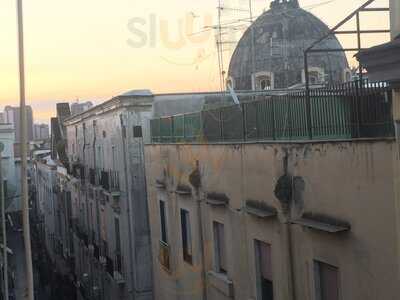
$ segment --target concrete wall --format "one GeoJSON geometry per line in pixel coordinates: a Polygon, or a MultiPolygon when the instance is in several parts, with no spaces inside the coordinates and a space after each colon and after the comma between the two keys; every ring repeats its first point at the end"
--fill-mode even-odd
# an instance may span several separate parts
{"type": "Polygon", "coordinates": [[[147,181],[154,267],[155,299],[258,299],[257,288],[254,241],[259,240],[271,244],[274,293],[275,299],[299,299],[317,300],[315,290],[314,259],[339,267],[340,300],[397,299],[400,291],[397,252],[396,221],[394,195],[394,174],[392,157],[396,148],[393,140],[382,141],[335,142],[308,144],[248,144],[206,145],[149,145],[145,146],[147,181]],[[227,275],[220,277],[210,274],[215,264],[212,226],[213,220],[225,224],[228,265],[227,275]],[[289,223],[311,213],[351,225],[349,232],[329,233],[289,223]],[[167,219],[169,242],[171,249],[171,267],[167,271],[159,262],[160,219],[159,200],[166,201],[168,213],[167,219]],[[190,211],[193,243],[193,265],[188,264],[182,260],[182,244],[179,211],[182,207],[190,211]],[[284,207],[274,194],[278,179],[286,173],[293,177],[294,192],[287,214],[284,207]],[[256,200],[278,210],[278,217],[265,219],[246,213],[246,200],[256,200]],[[206,204],[206,193],[224,193],[229,199],[229,205],[217,207],[206,204]],[[197,162],[202,185],[198,190],[191,185],[189,177],[196,169],[197,162]],[[192,186],[192,194],[184,197],[175,193],[178,185],[192,186]],[[165,190],[156,184],[156,180],[166,183],[165,190]],[[233,293],[229,293],[231,280],[233,293]],[[289,258],[292,252],[292,266],[289,258]]]}

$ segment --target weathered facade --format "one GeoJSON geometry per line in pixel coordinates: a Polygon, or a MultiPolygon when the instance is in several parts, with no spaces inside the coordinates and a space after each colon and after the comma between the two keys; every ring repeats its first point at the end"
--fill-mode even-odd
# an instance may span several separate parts
{"type": "Polygon", "coordinates": [[[311,143],[272,143],[173,145],[150,144],[145,147],[155,281],[155,299],[268,299],[268,288],[275,299],[397,299],[400,291],[398,285],[399,276],[397,262],[396,225],[393,157],[396,147],[393,139],[342,141],[311,143]],[[222,238],[216,233],[216,224],[221,224],[224,231],[222,238]],[[323,298],[321,288],[329,289],[331,298],[323,298]],[[182,213],[188,214],[190,221],[182,222],[182,213]],[[190,230],[190,244],[185,236],[186,230],[190,230]],[[186,256],[188,245],[191,259],[186,256]]]}
{"type": "Polygon", "coordinates": [[[74,233],[74,243],[75,271],[79,288],[79,299],[152,299],[152,280],[150,238],[148,221],[144,172],[143,137],[146,133],[145,124],[151,113],[152,97],[136,95],[137,96],[120,96],[78,115],[71,117],[64,121],[66,128],[67,152],[70,168],[67,180],[61,184],[61,190],[66,189],[71,195],[72,225],[74,233]]]}

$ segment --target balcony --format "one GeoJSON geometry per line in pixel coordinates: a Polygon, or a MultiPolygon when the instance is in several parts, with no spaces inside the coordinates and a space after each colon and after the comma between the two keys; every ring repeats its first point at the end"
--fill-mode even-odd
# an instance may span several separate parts
{"type": "Polygon", "coordinates": [[[161,264],[165,269],[170,270],[170,246],[166,243],[162,241],[160,241],[159,258],[159,260],[161,264]]]}
{"type": "Polygon", "coordinates": [[[114,272],[113,277],[117,284],[121,284],[120,285],[125,283],[125,268],[124,259],[122,255],[118,253],[115,256],[114,262],[115,262],[114,268],[114,272]]]}
{"type": "Polygon", "coordinates": [[[107,273],[112,277],[114,277],[114,262],[110,257],[106,256],[105,258],[106,258],[105,268],[107,273]]]}
{"type": "Polygon", "coordinates": [[[120,187],[119,182],[119,172],[117,171],[106,171],[102,170],[100,176],[100,184],[104,190],[105,190],[110,193],[114,193],[118,192],[120,187]]]}
{"type": "Polygon", "coordinates": [[[108,191],[110,188],[110,183],[109,172],[105,171],[101,171],[100,184],[102,187],[104,189],[108,191]]]}
{"type": "Polygon", "coordinates": [[[90,168],[89,171],[89,181],[91,185],[96,185],[96,170],[94,168],[90,168]]]}

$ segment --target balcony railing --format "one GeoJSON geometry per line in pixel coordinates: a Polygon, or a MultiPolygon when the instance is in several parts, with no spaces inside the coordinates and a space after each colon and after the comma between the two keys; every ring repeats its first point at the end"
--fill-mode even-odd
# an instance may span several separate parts
{"type": "Polygon", "coordinates": [[[119,182],[119,172],[115,171],[101,171],[101,175],[100,184],[103,188],[104,189],[109,192],[118,191],[120,187],[119,182]]]}
{"type": "Polygon", "coordinates": [[[170,268],[170,246],[166,243],[162,241],[160,241],[159,258],[159,260],[162,266],[169,270],[170,268]]]}
{"type": "Polygon", "coordinates": [[[111,258],[107,256],[106,259],[106,272],[112,277],[114,277],[114,262],[111,258]]]}
{"type": "Polygon", "coordinates": [[[110,188],[110,183],[109,172],[105,171],[101,171],[101,175],[100,184],[103,188],[104,189],[108,191],[110,188]]]}
{"type": "Polygon", "coordinates": [[[89,171],[89,180],[90,184],[95,185],[96,185],[96,170],[92,168],[90,168],[89,171]]]}
{"type": "Polygon", "coordinates": [[[203,143],[226,142],[271,141],[323,140],[390,137],[394,137],[394,126],[391,112],[392,102],[391,88],[385,83],[371,83],[367,81],[358,81],[340,85],[311,90],[309,96],[305,91],[293,92],[283,95],[266,94],[254,96],[252,102],[239,95],[241,104],[221,107],[217,109],[205,110],[200,112],[160,118],[151,120],[151,134],[153,143],[203,143]]]}

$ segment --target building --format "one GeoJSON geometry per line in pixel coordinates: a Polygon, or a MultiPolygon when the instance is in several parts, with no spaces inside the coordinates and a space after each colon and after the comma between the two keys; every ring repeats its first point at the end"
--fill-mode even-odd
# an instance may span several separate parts
{"type": "MultiPolygon", "coordinates": [[[[305,82],[304,65],[304,50],[317,40],[324,36],[329,30],[328,26],[315,16],[301,8],[297,0],[274,0],[271,4],[271,8],[262,14],[246,31],[240,40],[233,54],[229,67],[227,83],[237,90],[260,90],[281,89],[296,86],[303,86],[305,82]]],[[[310,83],[315,85],[328,83],[333,84],[351,80],[351,74],[345,54],[341,52],[314,53],[309,58],[309,73],[310,83]]],[[[334,35],[319,45],[319,49],[342,49],[341,45],[334,35]]]]}
{"type": "MultiPolygon", "coordinates": [[[[318,299],[322,300],[369,299],[397,299],[400,289],[397,283],[400,277],[398,215],[398,143],[395,138],[394,122],[398,105],[394,81],[362,84],[358,82],[341,84],[340,75],[348,64],[338,54],[336,67],[333,89],[321,88],[316,90],[275,93],[268,92],[247,97],[239,94],[240,105],[209,107],[200,104],[198,112],[161,114],[155,105],[151,129],[152,143],[145,145],[146,175],[152,244],[155,299],[251,299],[255,300],[276,299],[318,299]]],[[[242,49],[238,49],[230,67],[238,62],[239,75],[229,82],[239,89],[251,89],[250,54],[237,58],[242,49]]],[[[297,1],[273,1],[269,14],[280,14],[282,19],[295,15],[294,21],[301,22],[303,12],[299,10],[297,1]]],[[[275,28],[275,19],[264,26],[275,28]]],[[[328,42],[340,46],[334,38],[328,42]]],[[[318,60],[309,64],[318,68],[318,60]]],[[[269,51],[259,51],[259,55],[269,54],[269,51]]],[[[271,73],[265,82],[271,82],[271,73]]],[[[316,23],[310,20],[308,27],[316,23]]]]}
{"type": "Polygon", "coordinates": [[[87,110],[88,110],[93,107],[93,103],[89,101],[85,102],[76,102],[71,104],[71,113],[72,115],[76,115],[81,113],[87,110]]]}
{"type": "MultiPolygon", "coordinates": [[[[360,136],[342,135],[351,123],[351,110],[341,117],[326,107],[334,103],[320,106],[316,103],[325,99],[311,96],[321,121],[340,119],[345,123],[327,126],[323,123],[314,123],[313,138],[308,137],[306,128],[302,128],[303,117],[289,113],[284,119],[278,112],[285,111],[295,104],[297,114],[301,111],[305,94],[268,97],[252,102],[200,112],[166,117],[151,121],[153,144],[145,145],[146,170],[154,268],[154,299],[273,299],[305,299],[396,299],[399,292],[398,279],[395,184],[394,180],[396,171],[392,158],[396,152],[392,116],[390,112],[391,98],[387,87],[382,87],[372,100],[372,90],[365,86],[364,99],[371,99],[369,111],[382,111],[380,126],[373,118],[359,123],[359,129],[369,125],[369,130],[360,130],[360,136]],[[270,124],[270,107],[275,107],[276,119],[270,124]]],[[[340,103],[346,94],[330,94],[340,103]]]]}
{"type": "MultiPolygon", "coordinates": [[[[17,107],[6,106],[4,109],[4,121],[7,123],[13,124],[15,131],[15,139],[16,143],[20,143],[20,109],[21,108],[17,107]]],[[[27,129],[27,137],[28,141],[32,141],[33,139],[33,114],[32,109],[30,106],[26,106],[27,129]]]]}
{"type": "Polygon", "coordinates": [[[73,279],[76,289],[77,299],[144,299],[152,299],[152,268],[149,226],[148,221],[144,171],[143,138],[149,139],[149,120],[152,113],[153,96],[139,91],[133,91],[117,97],[77,115],[71,115],[68,103],[57,103],[57,117],[52,118],[52,139],[51,159],[36,161],[37,172],[53,176],[54,180],[38,177],[38,190],[47,190],[52,185],[52,193],[36,192],[38,215],[43,215],[45,232],[42,243],[48,247],[52,264],[63,281],[67,278],[73,279]],[[45,210],[47,206],[54,207],[54,212],[45,210]]]}
{"type": "Polygon", "coordinates": [[[143,144],[143,133],[147,131],[141,127],[150,118],[153,99],[146,94],[130,93],[115,98],[78,115],[72,116],[64,121],[67,135],[67,154],[70,165],[72,210],[74,213],[76,274],[83,287],[81,296],[90,292],[96,287],[104,299],[152,299],[152,281],[149,225],[148,221],[144,171],[143,144]],[[93,251],[85,252],[86,247],[93,251]]]}
{"type": "Polygon", "coordinates": [[[15,132],[14,128],[12,124],[8,124],[2,123],[0,126],[0,141],[4,146],[4,150],[2,153],[2,170],[3,178],[5,182],[5,186],[6,208],[8,212],[14,212],[20,210],[19,191],[19,186],[20,186],[17,175],[16,164],[14,152],[15,132]]]}
{"type": "Polygon", "coordinates": [[[45,140],[49,139],[49,125],[45,124],[34,124],[33,131],[34,140],[45,140]]]}

